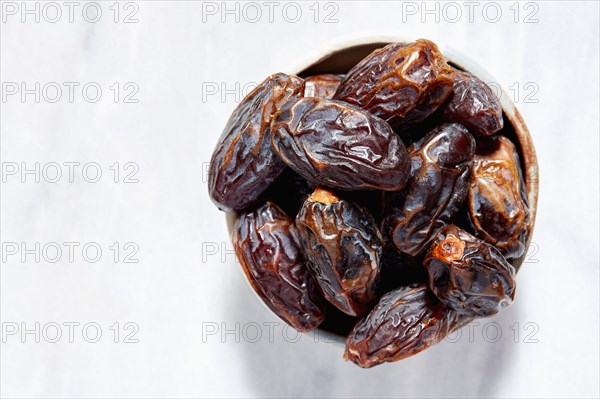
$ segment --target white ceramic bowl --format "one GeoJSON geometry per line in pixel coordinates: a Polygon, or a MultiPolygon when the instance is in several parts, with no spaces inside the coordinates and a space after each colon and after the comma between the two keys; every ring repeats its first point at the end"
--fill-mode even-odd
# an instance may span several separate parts
{"type": "MultiPolygon", "coordinates": [[[[353,38],[331,43],[322,47],[307,55],[294,65],[288,68],[284,72],[301,76],[307,76],[323,73],[345,73],[367,55],[373,51],[390,43],[404,41],[412,41],[416,39],[391,35],[377,35],[375,36],[353,38]]],[[[531,215],[532,233],[536,215],[538,191],[538,169],[535,149],[528,129],[522,117],[504,88],[500,88],[500,99],[505,117],[505,129],[512,127],[514,131],[509,137],[517,146],[522,164],[524,177],[531,215]]],[[[464,55],[440,42],[435,42],[449,63],[478,77],[485,82],[498,82],[480,66],[464,55]]],[[[319,342],[333,343],[341,346],[345,345],[345,336],[319,328],[309,333],[319,342]]],[[[235,214],[226,214],[226,220],[229,233],[233,231],[235,214]]],[[[514,263],[517,268],[521,266],[525,255],[514,263]]]]}

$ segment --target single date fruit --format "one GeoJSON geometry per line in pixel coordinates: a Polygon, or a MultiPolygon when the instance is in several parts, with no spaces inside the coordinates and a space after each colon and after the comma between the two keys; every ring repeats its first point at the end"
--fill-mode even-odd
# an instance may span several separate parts
{"type": "Polygon", "coordinates": [[[486,317],[497,313],[503,308],[511,304],[514,298],[516,286],[515,277],[515,270],[495,247],[475,237],[453,225],[449,225],[438,233],[424,260],[424,267],[428,270],[430,287],[435,294],[442,302],[456,311],[467,316],[486,317]]]}
{"type": "Polygon", "coordinates": [[[320,286],[325,298],[343,312],[352,316],[362,315],[368,311],[368,306],[376,297],[376,290],[379,277],[382,248],[382,237],[372,217],[365,209],[354,203],[340,199],[332,192],[318,187],[304,203],[297,216],[296,221],[301,241],[313,275],[320,286]]]}
{"type": "Polygon", "coordinates": [[[270,131],[271,120],[278,108],[290,99],[302,96],[304,89],[304,81],[300,78],[279,73],[270,76],[244,98],[234,111],[226,125],[212,156],[209,169],[209,193],[214,203],[223,211],[239,211],[254,203],[285,168],[285,165],[273,151],[271,146],[270,131]]]}
{"type": "Polygon", "coordinates": [[[356,107],[337,101],[314,98],[301,98],[289,102],[280,109],[273,122],[271,129],[273,148],[287,165],[311,183],[344,190],[363,190],[368,189],[391,190],[401,190],[404,186],[408,175],[409,165],[408,153],[403,143],[386,122],[356,107]]]}
{"type": "Polygon", "coordinates": [[[333,97],[343,78],[343,75],[329,74],[322,74],[309,77],[305,79],[305,86],[304,97],[316,97],[330,99],[333,97]]]}
{"type": "Polygon", "coordinates": [[[421,122],[439,108],[447,98],[452,89],[455,72],[445,61],[437,46],[431,41],[420,39],[412,43],[393,43],[375,51],[361,61],[347,73],[333,98],[358,106],[383,119],[395,128],[403,128],[421,122]]]}
{"type": "Polygon", "coordinates": [[[379,302],[369,315],[357,323],[348,336],[346,342],[345,358],[364,368],[372,367],[385,362],[393,362],[416,354],[441,341],[450,333],[464,324],[468,319],[448,308],[436,299],[424,284],[416,284],[396,289],[382,296],[379,302]]]}
{"type": "Polygon", "coordinates": [[[450,122],[457,122],[467,127],[472,134],[480,136],[490,136],[503,128],[503,115],[500,101],[491,88],[478,78],[466,72],[460,71],[456,71],[453,87],[448,101],[444,107],[443,114],[443,120],[450,122]]]}
{"type": "Polygon", "coordinates": [[[507,259],[519,258],[525,253],[527,240],[531,229],[529,208],[517,150],[510,140],[502,136],[478,140],[467,203],[468,207],[468,217],[476,236],[497,247],[507,259]]]}
{"type": "Polygon", "coordinates": [[[249,281],[256,292],[270,309],[287,323],[299,331],[309,331],[320,325],[325,318],[325,304],[309,271],[306,260],[300,246],[297,231],[292,220],[274,203],[268,202],[256,210],[238,215],[232,237],[236,254],[249,281]]]}
{"type": "Polygon", "coordinates": [[[385,207],[383,225],[384,236],[392,240],[398,250],[408,255],[415,256],[422,252],[438,231],[449,222],[464,200],[468,191],[471,166],[475,148],[475,141],[471,134],[461,124],[442,124],[433,130],[420,140],[409,147],[411,162],[410,177],[405,191],[385,194],[385,207]]]}

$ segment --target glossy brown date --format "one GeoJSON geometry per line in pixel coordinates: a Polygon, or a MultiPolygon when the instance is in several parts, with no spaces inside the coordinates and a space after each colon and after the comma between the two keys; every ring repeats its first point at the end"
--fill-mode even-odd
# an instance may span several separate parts
{"type": "Polygon", "coordinates": [[[340,84],[343,78],[343,75],[329,74],[313,75],[305,79],[305,84],[304,97],[316,97],[328,99],[332,98],[340,84]]]}
{"type": "Polygon", "coordinates": [[[393,290],[384,295],[374,309],[365,318],[358,322],[348,336],[346,342],[345,358],[364,368],[372,367],[385,362],[393,362],[416,354],[441,341],[450,333],[461,326],[467,319],[448,308],[436,299],[424,284],[417,284],[393,290]]]}
{"type": "Polygon", "coordinates": [[[470,223],[474,229],[476,236],[495,246],[509,259],[521,257],[525,253],[527,241],[531,227],[529,209],[517,150],[510,140],[502,136],[478,140],[467,203],[470,223]]]}
{"type": "Polygon", "coordinates": [[[420,140],[409,147],[412,167],[406,189],[400,192],[385,194],[385,208],[382,229],[385,237],[391,239],[398,250],[408,255],[415,256],[422,252],[440,229],[449,222],[464,200],[468,191],[471,166],[475,148],[475,141],[471,134],[461,124],[441,124],[420,140]]]}
{"type": "Polygon", "coordinates": [[[478,78],[466,72],[460,71],[456,71],[452,91],[447,102],[444,107],[443,112],[444,121],[460,123],[469,129],[472,134],[482,136],[490,136],[503,128],[503,115],[500,101],[491,88],[478,78]]]}
{"type": "Polygon", "coordinates": [[[340,199],[331,191],[318,187],[309,198],[305,201],[296,218],[296,224],[305,254],[309,261],[311,271],[328,301],[345,313],[352,316],[362,315],[368,311],[368,306],[376,297],[376,289],[379,277],[382,248],[382,238],[371,215],[363,208],[351,202],[340,199]]]}
{"type": "Polygon", "coordinates": [[[320,325],[325,318],[325,304],[309,271],[306,260],[300,246],[297,231],[292,220],[277,206],[271,202],[267,203],[253,211],[240,214],[237,218],[232,238],[236,254],[249,281],[256,292],[270,309],[284,321],[299,331],[309,331],[320,325]]]}
{"type": "Polygon", "coordinates": [[[302,98],[291,101],[284,105],[275,117],[271,128],[272,142],[275,151],[287,165],[311,183],[343,190],[362,190],[366,189],[399,190],[404,187],[408,174],[409,160],[405,145],[386,122],[356,107],[337,101],[314,98],[302,98]]]}
{"type": "Polygon", "coordinates": [[[226,125],[212,156],[209,169],[209,193],[214,203],[223,211],[239,211],[254,203],[285,168],[285,165],[273,151],[271,146],[270,131],[271,120],[278,108],[290,99],[302,96],[304,89],[303,79],[279,73],[269,77],[244,98],[234,111],[226,125]]]}
{"type": "Polygon", "coordinates": [[[455,72],[445,61],[437,46],[431,41],[420,39],[412,43],[393,43],[375,51],[361,61],[347,73],[333,98],[356,105],[387,121],[395,128],[403,128],[424,120],[443,104],[451,91],[455,72]]]}
{"type": "Polygon", "coordinates": [[[515,277],[515,270],[495,247],[475,237],[453,225],[448,225],[438,233],[427,254],[423,263],[429,274],[429,284],[435,295],[445,304],[454,310],[467,316],[486,317],[497,313],[503,308],[511,304],[514,298],[516,286],[515,277]]]}

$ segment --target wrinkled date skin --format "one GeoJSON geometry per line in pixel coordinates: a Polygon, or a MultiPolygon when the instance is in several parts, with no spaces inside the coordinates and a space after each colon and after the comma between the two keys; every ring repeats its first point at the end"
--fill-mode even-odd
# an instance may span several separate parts
{"type": "Polygon", "coordinates": [[[442,302],[456,311],[467,316],[486,317],[497,313],[503,308],[511,304],[514,298],[516,286],[514,269],[496,248],[475,237],[453,225],[449,225],[438,233],[424,260],[424,267],[428,270],[430,286],[434,293],[442,302]]]}
{"type": "Polygon", "coordinates": [[[344,75],[326,74],[312,76],[305,79],[305,84],[304,97],[316,97],[328,99],[332,98],[340,84],[344,75]]]}
{"type": "Polygon", "coordinates": [[[524,255],[531,226],[529,209],[517,151],[513,143],[503,136],[478,140],[467,203],[469,220],[478,237],[497,247],[507,259],[518,258],[524,255]]]}
{"type": "Polygon", "coordinates": [[[382,238],[371,215],[363,208],[351,202],[339,199],[333,192],[318,187],[305,202],[297,215],[296,222],[299,232],[299,236],[312,272],[326,298],[341,311],[352,316],[359,316],[368,312],[368,306],[376,297],[376,290],[379,279],[380,263],[382,252],[382,238]]]}
{"type": "Polygon", "coordinates": [[[298,239],[297,231],[292,220],[274,203],[268,202],[252,212],[240,214],[237,219],[232,239],[236,254],[248,279],[256,292],[271,310],[282,319],[297,330],[305,332],[312,330],[321,324],[325,318],[325,304],[310,273],[298,239]]]}
{"type": "Polygon", "coordinates": [[[395,128],[403,128],[424,120],[442,105],[452,90],[455,71],[445,61],[437,46],[431,41],[420,39],[412,43],[393,43],[375,51],[361,61],[348,72],[333,98],[356,105],[383,119],[395,128]]]}
{"type": "Polygon", "coordinates": [[[409,147],[411,162],[411,173],[406,189],[400,192],[385,194],[385,215],[382,229],[386,238],[390,238],[398,250],[408,255],[415,256],[422,252],[438,231],[447,224],[463,202],[468,192],[470,172],[475,149],[475,141],[471,134],[461,124],[442,124],[430,132],[422,139],[409,147]]]}
{"type": "Polygon", "coordinates": [[[367,317],[358,322],[348,336],[346,342],[345,358],[364,368],[372,367],[385,362],[393,362],[416,354],[441,341],[450,333],[461,326],[467,319],[443,305],[431,293],[425,284],[416,284],[399,288],[384,295],[376,306],[367,317]]]}
{"type": "Polygon", "coordinates": [[[375,189],[396,191],[404,187],[408,174],[410,161],[405,147],[400,139],[386,122],[356,107],[337,101],[314,98],[302,98],[286,103],[275,117],[271,129],[273,147],[286,164],[311,183],[344,190],[356,190],[375,189]]]}
{"type": "Polygon", "coordinates": [[[293,98],[302,96],[304,89],[304,81],[297,77],[278,73],[269,77],[244,98],[235,110],[226,125],[211,159],[209,171],[209,193],[213,201],[221,210],[229,212],[242,210],[255,202],[284,169],[285,165],[272,150],[270,136],[270,124],[273,116],[281,105],[293,98]]]}
{"type": "Polygon", "coordinates": [[[503,115],[500,101],[490,87],[478,78],[466,72],[456,71],[453,87],[448,101],[443,110],[443,119],[446,121],[459,123],[467,127],[472,134],[480,136],[490,136],[503,128],[503,115]]]}

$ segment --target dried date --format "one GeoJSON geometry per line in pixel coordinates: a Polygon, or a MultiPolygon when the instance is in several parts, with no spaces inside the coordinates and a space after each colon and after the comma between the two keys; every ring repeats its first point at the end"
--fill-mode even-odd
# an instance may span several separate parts
{"type": "Polygon", "coordinates": [[[372,367],[385,362],[393,362],[416,354],[441,341],[450,333],[461,326],[467,319],[445,306],[435,298],[425,284],[414,284],[406,287],[402,287],[385,294],[369,315],[357,323],[348,336],[346,342],[345,358],[364,368],[372,367]]]}
{"type": "Polygon", "coordinates": [[[296,224],[302,244],[312,272],[327,300],[343,312],[352,316],[362,315],[368,311],[368,306],[376,297],[376,290],[379,279],[380,265],[382,250],[382,238],[371,215],[363,208],[354,203],[340,199],[333,192],[318,187],[304,203],[296,218],[296,224]]]}
{"type": "Polygon", "coordinates": [[[340,84],[343,78],[343,75],[329,74],[313,75],[305,79],[305,86],[304,97],[316,97],[328,99],[332,98],[340,84]]]}
{"type": "Polygon", "coordinates": [[[269,77],[244,98],[234,111],[226,125],[212,156],[209,171],[209,193],[214,203],[223,211],[239,211],[254,203],[285,168],[285,165],[272,150],[270,135],[270,123],[278,108],[290,99],[302,96],[304,89],[303,79],[279,73],[269,77]]]}
{"type": "Polygon", "coordinates": [[[249,281],[256,292],[270,309],[284,321],[299,331],[310,331],[322,323],[325,318],[325,304],[310,273],[298,238],[298,234],[291,218],[272,202],[268,202],[256,210],[238,215],[232,237],[236,254],[249,281]]]}
{"type": "Polygon", "coordinates": [[[429,283],[433,292],[442,302],[456,311],[467,316],[486,317],[497,313],[503,308],[511,304],[514,298],[516,286],[515,277],[515,270],[495,247],[475,237],[453,225],[448,225],[438,233],[427,254],[423,263],[429,274],[429,283]]]}
{"type": "Polygon", "coordinates": [[[447,98],[452,89],[455,72],[445,61],[437,46],[431,41],[420,39],[412,43],[393,43],[375,51],[361,61],[348,72],[333,98],[356,105],[387,121],[395,128],[404,128],[422,121],[439,108],[447,98]]]}
{"type": "Polygon", "coordinates": [[[475,231],[475,235],[498,248],[507,259],[519,258],[525,253],[526,243],[531,229],[528,203],[517,151],[514,145],[508,138],[501,136],[491,138],[479,139],[477,145],[467,202],[469,222],[475,231]]]}
{"type": "Polygon", "coordinates": [[[420,140],[409,147],[411,162],[410,178],[404,191],[385,194],[385,209],[382,229],[385,237],[391,239],[398,250],[408,255],[415,256],[422,252],[440,229],[449,222],[464,200],[468,191],[471,166],[475,148],[475,141],[471,134],[461,124],[442,124],[433,130],[420,140]]]}
{"type": "Polygon", "coordinates": [[[275,117],[271,129],[273,147],[286,164],[311,183],[344,190],[362,190],[366,189],[399,190],[403,188],[408,175],[409,160],[405,145],[386,122],[356,107],[337,101],[314,98],[302,98],[291,101],[284,105],[275,117]]]}
{"type": "Polygon", "coordinates": [[[444,121],[460,123],[469,129],[474,135],[485,136],[491,135],[502,129],[503,125],[503,115],[500,101],[491,88],[478,78],[466,72],[460,71],[456,71],[452,91],[447,102],[444,107],[443,112],[444,121]]]}

